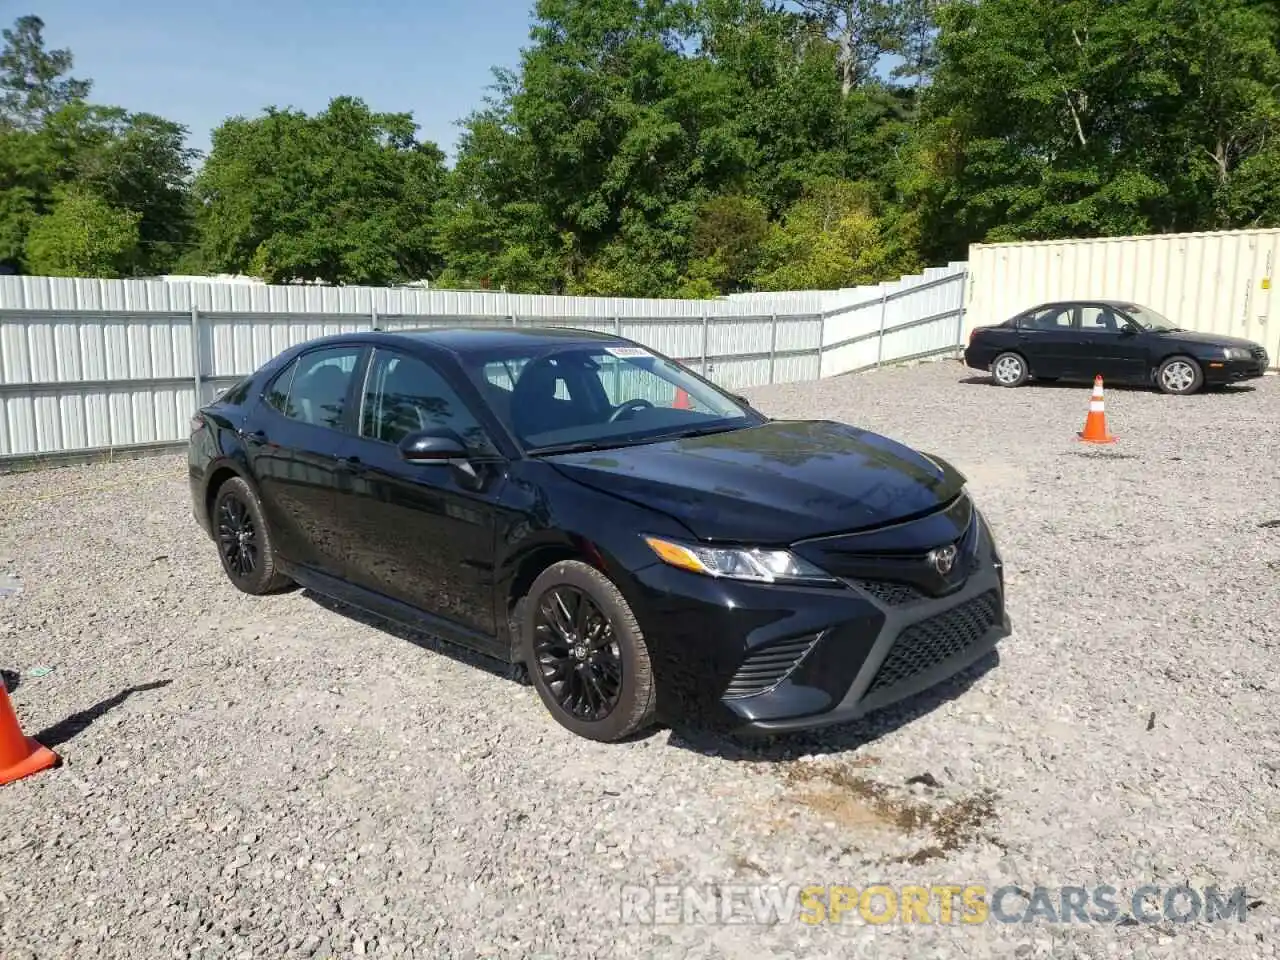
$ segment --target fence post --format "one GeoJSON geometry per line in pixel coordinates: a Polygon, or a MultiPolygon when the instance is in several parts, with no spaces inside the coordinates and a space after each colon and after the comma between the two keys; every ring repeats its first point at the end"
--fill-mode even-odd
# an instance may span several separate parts
{"type": "Polygon", "coordinates": [[[194,392],[194,409],[198,409],[202,406],[203,382],[201,364],[200,323],[198,307],[193,303],[190,313],[191,319],[192,353],[194,392]]]}
{"type": "Polygon", "coordinates": [[[771,315],[771,339],[769,353],[769,376],[768,383],[773,385],[775,378],[775,366],[777,342],[778,322],[778,318],[776,313],[771,315]]]}
{"type": "Polygon", "coordinates": [[[887,292],[882,288],[882,292],[880,298],[880,308],[879,335],[877,343],[877,357],[876,366],[880,367],[883,361],[884,343],[886,320],[888,296],[887,292]]]}
{"type": "Polygon", "coordinates": [[[377,332],[378,330],[378,312],[376,306],[371,307],[371,330],[377,332]]]}
{"type": "MultiPolygon", "coordinates": [[[[614,374],[613,378],[614,392],[617,402],[621,402],[621,392],[622,388],[621,379],[621,358],[613,357],[613,368],[614,374]]],[[[620,338],[622,335],[622,328],[621,319],[618,315],[613,317],[614,335],[620,338]]]]}
{"type": "Polygon", "coordinates": [[[517,328],[518,324],[518,319],[517,315],[513,312],[510,317],[512,326],[517,328]]]}
{"type": "Polygon", "coordinates": [[[703,377],[709,379],[708,360],[708,342],[709,320],[707,309],[704,307],[702,313],[702,335],[701,358],[701,372],[703,377]]]}
{"type": "Polygon", "coordinates": [[[966,313],[965,306],[965,298],[967,290],[967,271],[960,273],[960,292],[957,322],[957,329],[956,342],[957,352],[962,354],[964,347],[963,333],[966,313]]]}

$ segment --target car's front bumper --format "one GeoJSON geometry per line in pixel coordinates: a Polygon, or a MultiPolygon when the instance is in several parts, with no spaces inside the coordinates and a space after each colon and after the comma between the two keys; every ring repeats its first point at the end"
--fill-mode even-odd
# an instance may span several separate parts
{"type": "Polygon", "coordinates": [[[875,594],[852,582],[840,587],[806,587],[756,584],[710,578],[656,564],[636,573],[640,593],[631,600],[648,645],[658,686],[659,712],[668,723],[691,721],[735,734],[765,734],[806,730],[847,722],[926,690],[986,657],[1012,629],[1005,609],[1002,570],[993,550],[984,550],[959,588],[944,597],[929,597],[882,582],[875,594]]]}
{"type": "Polygon", "coordinates": [[[1225,360],[1210,360],[1205,362],[1203,369],[1205,383],[1211,385],[1219,385],[1239,382],[1264,376],[1267,369],[1268,359],[1265,353],[1260,357],[1256,357],[1246,360],[1239,359],[1225,360]]]}

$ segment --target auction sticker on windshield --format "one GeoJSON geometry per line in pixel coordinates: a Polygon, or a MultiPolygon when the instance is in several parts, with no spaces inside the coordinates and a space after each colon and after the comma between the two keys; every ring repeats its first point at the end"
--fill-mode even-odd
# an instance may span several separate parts
{"type": "Polygon", "coordinates": [[[626,347],[606,347],[605,349],[608,354],[620,359],[651,357],[652,355],[649,351],[641,347],[631,346],[626,347]]]}

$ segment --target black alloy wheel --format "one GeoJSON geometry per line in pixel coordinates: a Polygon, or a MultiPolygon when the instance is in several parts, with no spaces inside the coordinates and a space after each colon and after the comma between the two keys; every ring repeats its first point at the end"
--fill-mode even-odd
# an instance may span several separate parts
{"type": "Polygon", "coordinates": [[[289,585],[290,579],[278,572],[273,540],[262,513],[261,505],[253,490],[243,478],[235,477],[222,484],[215,497],[211,514],[212,524],[222,566],[229,579],[240,591],[253,595],[273,593],[289,585]]]}
{"type": "Polygon", "coordinates": [[[579,736],[602,742],[617,742],[651,725],[657,712],[657,690],[647,644],[633,612],[617,585],[595,566],[578,560],[561,560],[546,568],[534,581],[525,597],[516,606],[515,624],[518,628],[519,657],[544,705],[559,724],[579,736]]]}
{"type": "Polygon", "coordinates": [[[229,571],[237,578],[251,578],[258,566],[259,556],[259,545],[256,528],[244,502],[238,496],[226,496],[220,500],[217,519],[217,537],[223,560],[229,571]]]}
{"type": "Polygon", "coordinates": [[[536,618],[534,651],[537,667],[560,707],[573,718],[589,722],[606,719],[617,705],[621,694],[623,665],[612,625],[602,611],[582,590],[570,585],[561,585],[551,589],[540,598],[536,618]]]}

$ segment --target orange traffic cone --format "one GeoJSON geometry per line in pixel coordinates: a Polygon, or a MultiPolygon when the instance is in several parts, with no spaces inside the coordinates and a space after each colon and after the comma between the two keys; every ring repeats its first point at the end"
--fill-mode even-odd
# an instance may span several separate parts
{"type": "Polygon", "coordinates": [[[33,739],[24,736],[19,725],[4,683],[0,680],[0,785],[6,784],[55,766],[60,762],[59,756],[33,739]]]}
{"type": "Polygon", "coordinates": [[[692,409],[692,403],[689,395],[683,388],[677,388],[673,405],[673,408],[680,409],[692,409]]]}
{"type": "Polygon", "coordinates": [[[1082,441],[1091,443],[1104,444],[1115,443],[1117,438],[1109,433],[1106,421],[1104,405],[1103,378],[1099,374],[1095,379],[1087,417],[1083,431],[1078,434],[1078,438],[1082,441]]]}

